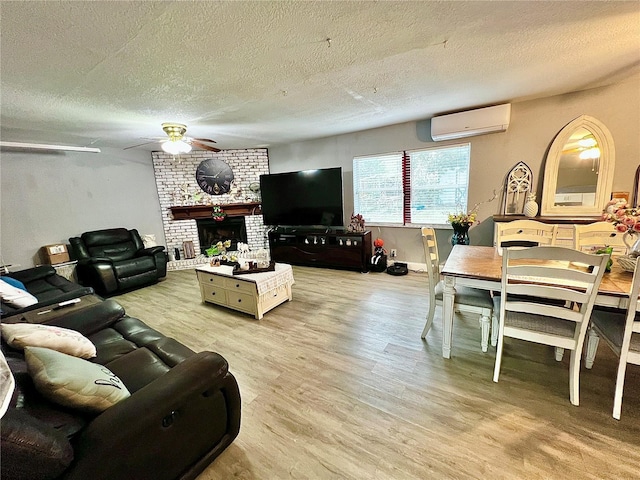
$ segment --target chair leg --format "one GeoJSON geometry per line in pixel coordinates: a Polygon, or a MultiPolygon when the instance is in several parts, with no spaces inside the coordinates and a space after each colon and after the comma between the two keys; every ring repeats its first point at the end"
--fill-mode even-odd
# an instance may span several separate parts
{"type": "Polygon", "coordinates": [[[432,325],[435,313],[436,302],[430,302],[429,305],[429,311],[428,311],[426,323],[421,335],[421,339],[425,339],[432,325]]]}
{"type": "Polygon", "coordinates": [[[503,350],[504,336],[501,334],[498,335],[497,344],[496,357],[494,370],[493,381],[498,382],[500,371],[501,365],[501,361],[503,350]]]}
{"type": "Polygon", "coordinates": [[[555,347],[555,360],[559,362],[562,361],[564,352],[564,348],[559,347],[555,347]]]}
{"type": "Polygon", "coordinates": [[[578,406],[579,404],[579,382],[580,362],[581,356],[577,349],[571,350],[569,377],[570,400],[573,405],[578,406]]]}
{"type": "Polygon", "coordinates": [[[491,336],[491,343],[492,347],[496,347],[498,338],[498,334],[499,326],[497,315],[494,313],[492,317],[491,336]]]}
{"type": "Polygon", "coordinates": [[[621,358],[618,369],[616,383],[614,399],[613,417],[617,420],[620,420],[623,391],[626,369],[627,364],[626,359],[621,358]]]}
{"type": "Polygon", "coordinates": [[[588,333],[586,352],[585,359],[585,366],[587,369],[591,369],[593,365],[597,351],[598,346],[600,338],[599,337],[593,328],[589,328],[588,333]]]}
{"type": "Polygon", "coordinates": [[[490,327],[490,319],[491,311],[483,311],[480,319],[481,331],[481,346],[482,352],[487,352],[488,348],[489,335],[490,327]]]}

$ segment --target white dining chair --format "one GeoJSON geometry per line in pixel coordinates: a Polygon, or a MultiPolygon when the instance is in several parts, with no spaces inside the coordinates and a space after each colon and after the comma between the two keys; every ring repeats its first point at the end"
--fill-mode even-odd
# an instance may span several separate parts
{"type": "Polygon", "coordinates": [[[591,313],[609,255],[596,255],[556,246],[522,248],[506,248],[503,252],[501,295],[494,297],[494,311],[499,312],[498,340],[493,380],[498,383],[505,337],[509,337],[571,350],[569,378],[570,401],[574,405],[579,405],[579,377],[581,353],[591,313]]]}
{"type": "MultiPolygon", "coordinates": [[[[421,230],[429,282],[429,308],[425,326],[420,337],[425,339],[431,327],[435,313],[436,305],[442,305],[444,288],[440,276],[439,257],[435,229],[424,226],[421,230]]],[[[454,310],[456,311],[480,315],[481,337],[481,348],[484,353],[488,350],[489,335],[491,319],[493,315],[493,301],[489,291],[466,287],[456,287],[454,310]]]]}
{"type": "MultiPolygon", "coordinates": [[[[623,233],[617,232],[613,224],[605,221],[585,225],[575,224],[573,237],[574,241],[574,249],[585,252],[592,253],[610,245],[613,249],[613,254],[626,254],[626,246],[623,240],[623,233]]],[[[564,351],[562,348],[556,348],[555,357],[557,361],[561,361],[563,357],[564,351]]]]}
{"type": "Polygon", "coordinates": [[[496,234],[495,245],[500,255],[504,246],[533,246],[554,245],[556,241],[558,226],[557,224],[547,224],[533,220],[515,220],[510,222],[496,223],[496,234]]]}
{"type": "Polygon", "coordinates": [[[613,249],[613,255],[622,255],[626,254],[626,245],[623,240],[623,233],[617,231],[612,223],[603,221],[590,224],[580,225],[574,225],[574,249],[582,251],[591,252],[610,245],[613,249]]]}
{"type": "MultiPolygon", "coordinates": [[[[558,224],[548,224],[532,220],[525,219],[496,224],[496,236],[494,244],[501,256],[504,247],[515,246],[525,247],[526,246],[550,246],[555,245],[558,229],[558,224]]],[[[497,346],[498,326],[498,314],[493,316],[493,323],[491,329],[491,342],[492,346],[497,346]]],[[[556,359],[560,353],[560,361],[562,357],[560,352],[556,352],[556,359]]]]}
{"type": "Polygon", "coordinates": [[[640,365],[640,262],[638,261],[634,272],[627,311],[614,311],[595,308],[591,316],[591,325],[588,335],[585,366],[590,369],[594,362],[599,342],[601,337],[619,358],[616,380],[613,411],[613,418],[620,420],[624,384],[627,364],[640,365]]]}

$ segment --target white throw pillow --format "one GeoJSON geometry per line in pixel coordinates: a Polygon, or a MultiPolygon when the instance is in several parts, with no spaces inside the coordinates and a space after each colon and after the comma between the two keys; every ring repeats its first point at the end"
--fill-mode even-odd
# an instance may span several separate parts
{"type": "Polygon", "coordinates": [[[142,236],[142,240],[145,248],[148,248],[157,246],[157,243],[156,238],[154,234],[147,234],[142,236]]]}
{"type": "Polygon", "coordinates": [[[4,302],[16,308],[23,308],[38,303],[37,298],[26,291],[16,287],[0,279],[0,296],[4,302]]]}
{"type": "Polygon", "coordinates": [[[1,334],[6,343],[12,347],[18,349],[23,349],[30,346],[49,348],[64,353],[78,357],[85,358],[96,357],[96,348],[91,341],[76,331],[60,327],[37,324],[29,324],[25,323],[9,324],[5,323],[1,325],[1,334]]]}
{"type": "Polygon", "coordinates": [[[11,401],[15,386],[15,382],[14,378],[3,353],[0,350],[0,417],[4,416],[11,401]]]}
{"type": "Polygon", "coordinates": [[[130,396],[130,392],[119,378],[105,366],[45,348],[35,347],[25,347],[25,357],[28,371],[38,391],[44,396],[61,405],[98,413],[103,411],[122,400],[130,396]]]}

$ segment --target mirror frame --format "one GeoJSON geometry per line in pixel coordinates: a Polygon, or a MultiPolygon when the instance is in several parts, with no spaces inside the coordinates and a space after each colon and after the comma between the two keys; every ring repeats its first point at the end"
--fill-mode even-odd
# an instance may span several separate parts
{"type": "Polygon", "coordinates": [[[635,175],[633,189],[631,196],[631,207],[635,207],[640,205],[640,164],[637,168],[635,175]]]}
{"type": "Polygon", "coordinates": [[[541,212],[542,216],[592,217],[601,215],[606,204],[610,199],[612,189],[615,166],[615,151],[613,139],[610,132],[605,125],[593,117],[586,115],[582,115],[572,121],[563,128],[554,139],[547,156],[545,167],[541,212]],[[557,182],[557,174],[560,160],[564,146],[575,131],[582,127],[593,133],[601,152],[596,190],[595,204],[591,206],[565,206],[555,205],[555,197],[557,182]]]}

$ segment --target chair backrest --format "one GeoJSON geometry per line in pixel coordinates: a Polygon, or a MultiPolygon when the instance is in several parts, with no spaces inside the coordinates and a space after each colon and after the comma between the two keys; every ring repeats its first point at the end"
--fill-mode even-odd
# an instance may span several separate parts
{"type": "Polygon", "coordinates": [[[629,304],[625,321],[625,327],[621,349],[622,353],[627,352],[626,362],[640,365],[640,352],[637,348],[630,352],[629,350],[631,341],[633,336],[640,336],[640,317],[637,312],[640,312],[640,259],[636,263],[630,294],[629,304]]]}
{"type": "Polygon", "coordinates": [[[501,319],[506,311],[529,313],[573,321],[580,325],[574,331],[574,341],[584,340],[588,323],[609,256],[589,254],[568,248],[553,246],[543,246],[524,248],[505,248],[503,253],[502,298],[507,300],[501,302],[501,319]],[[578,310],[563,306],[563,302],[572,302],[579,306],[578,310]]]}
{"type": "Polygon", "coordinates": [[[435,297],[435,287],[438,283],[440,279],[439,264],[439,259],[436,235],[434,229],[429,227],[422,227],[421,231],[427,267],[427,273],[429,280],[429,285],[431,296],[435,297]]]}
{"type": "Polygon", "coordinates": [[[558,224],[547,224],[532,220],[515,220],[510,222],[496,223],[496,236],[495,245],[501,255],[503,247],[514,246],[547,246],[555,244],[558,228],[558,224]]]}
{"type": "Polygon", "coordinates": [[[612,223],[602,221],[584,225],[574,225],[574,248],[581,251],[592,252],[598,249],[608,246],[613,247],[613,254],[618,254],[622,255],[626,253],[626,246],[623,240],[623,233],[617,231],[612,223]]]}
{"type": "Polygon", "coordinates": [[[114,261],[118,261],[127,260],[134,257],[138,251],[145,247],[136,229],[128,230],[125,228],[115,228],[113,229],[98,230],[83,233],[80,238],[80,241],[70,239],[70,242],[77,254],[79,259],[97,257],[109,258],[114,261]]]}

